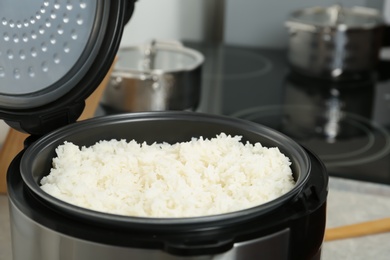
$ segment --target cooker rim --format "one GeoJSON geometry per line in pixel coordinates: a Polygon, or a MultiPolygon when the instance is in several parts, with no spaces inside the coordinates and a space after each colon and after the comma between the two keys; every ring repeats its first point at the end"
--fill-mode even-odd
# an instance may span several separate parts
{"type": "MultiPolygon", "coordinates": [[[[268,214],[298,197],[303,189],[309,178],[311,173],[311,162],[307,153],[304,148],[287,136],[271,128],[252,122],[241,119],[225,116],[206,114],[196,112],[184,111],[155,111],[151,112],[145,112],[127,113],[98,117],[68,125],[52,132],[40,138],[31,145],[26,148],[21,159],[20,167],[21,177],[27,188],[33,196],[48,206],[67,215],[98,223],[109,223],[116,226],[123,226],[139,228],[171,229],[186,226],[202,226],[217,223],[229,224],[246,221],[258,216],[268,214]],[[105,125],[112,125],[123,123],[168,120],[189,120],[193,122],[200,120],[204,123],[211,123],[216,122],[243,129],[255,134],[267,134],[267,137],[278,143],[282,141],[285,148],[290,148],[301,168],[296,184],[293,189],[279,197],[266,203],[253,207],[237,211],[220,214],[212,215],[177,218],[160,218],[127,216],[101,212],[73,205],[56,198],[43,191],[32,174],[31,167],[37,154],[44,148],[57,142],[61,139],[84,131],[89,128],[105,125]]],[[[291,154],[287,154],[287,156],[291,159],[291,154]]]]}

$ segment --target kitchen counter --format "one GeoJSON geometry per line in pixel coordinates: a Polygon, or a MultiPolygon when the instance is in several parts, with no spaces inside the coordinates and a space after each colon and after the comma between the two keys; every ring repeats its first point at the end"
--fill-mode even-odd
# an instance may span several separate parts
{"type": "MultiPolygon", "coordinates": [[[[355,223],[379,218],[390,217],[390,186],[331,177],[329,186],[327,227],[333,227],[355,223]]],[[[390,254],[390,246],[388,242],[390,239],[390,233],[380,234],[348,239],[325,242],[323,246],[322,260],[349,260],[347,259],[362,260],[372,259],[379,260],[387,260],[390,254]]],[[[11,260],[11,252],[10,233],[7,196],[0,195],[0,260],[11,260]]]]}
{"type": "MultiPolygon", "coordinates": [[[[342,179],[331,177],[329,186],[327,226],[328,228],[382,218],[390,217],[390,186],[378,184],[357,181],[342,179]]],[[[356,238],[324,242],[322,260],[327,260],[338,259],[347,260],[351,259],[356,260],[365,260],[369,259],[382,260],[389,259],[390,251],[390,232],[356,238]]]]}

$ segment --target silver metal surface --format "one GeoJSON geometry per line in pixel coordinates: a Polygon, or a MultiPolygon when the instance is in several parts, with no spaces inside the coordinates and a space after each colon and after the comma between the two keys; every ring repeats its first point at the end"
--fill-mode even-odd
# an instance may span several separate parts
{"type": "Polygon", "coordinates": [[[203,10],[204,30],[204,42],[207,44],[217,46],[223,43],[224,41],[225,22],[225,18],[226,0],[216,0],[212,1],[204,0],[203,10]]]}
{"type": "Polygon", "coordinates": [[[222,77],[223,63],[224,61],[222,48],[225,39],[226,15],[226,0],[215,0],[213,1],[203,0],[204,3],[203,8],[203,22],[204,39],[202,43],[205,46],[204,53],[207,58],[207,61],[204,66],[204,71],[205,71],[202,84],[201,102],[198,111],[217,114],[221,113],[222,105],[221,106],[222,88],[222,77]]]}
{"type": "Polygon", "coordinates": [[[36,223],[30,218],[26,216],[10,201],[9,203],[10,211],[13,252],[13,260],[101,260],[126,260],[130,259],[145,260],[177,260],[181,259],[192,260],[251,260],[255,259],[270,260],[287,260],[289,252],[289,236],[290,232],[288,228],[279,231],[260,238],[234,244],[233,248],[225,253],[214,255],[206,255],[185,257],[172,255],[156,249],[145,249],[122,247],[96,243],[67,236],[54,231],[36,223]]]}
{"type": "Polygon", "coordinates": [[[285,23],[289,30],[288,59],[291,66],[298,71],[306,75],[331,78],[342,78],[349,74],[365,72],[370,72],[376,68],[379,58],[379,52],[381,47],[383,25],[381,17],[377,11],[365,8],[342,9],[344,8],[329,7],[331,8],[309,8],[292,14],[290,19],[285,23]]]}
{"type": "Polygon", "coordinates": [[[0,2],[0,106],[10,108],[27,108],[36,107],[54,100],[68,92],[85,74],[97,55],[104,35],[101,31],[105,29],[110,8],[110,1],[94,0],[43,0],[39,1],[5,0],[0,2]]]}
{"type": "Polygon", "coordinates": [[[345,8],[340,5],[335,5],[328,7],[313,7],[300,10],[291,13],[290,17],[286,24],[289,27],[298,27],[301,29],[306,29],[312,31],[318,31],[327,28],[331,28],[339,30],[354,29],[371,29],[376,27],[384,22],[382,17],[378,10],[371,8],[357,6],[350,8],[345,8]]]}
{"type": "Polygon", "coordinates": [[[196,51],[185,47],[179,43],[175,42],[169,43],[153,42],[144,46],[127,47],[119,50],[118,55],[118,60],[102,98],[102,103],[105,107],[124,112],[148,111],[171,110],[194,110],[199,103],[201,87],[201,70],[204,60],[203,55],[196,51]]]}

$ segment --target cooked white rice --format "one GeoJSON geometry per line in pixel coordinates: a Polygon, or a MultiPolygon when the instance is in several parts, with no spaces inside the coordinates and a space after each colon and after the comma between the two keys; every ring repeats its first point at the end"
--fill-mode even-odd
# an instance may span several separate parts
{"type": "Polygon", "coordinates": [[[101,141],[90,147],[79,147],[69,142],[65,142],[56,149],[57,157],[53,159],[53,167],[49,175],[43,178],[41,182],[43,190],[51,195],[69,203],[93,210],[122,215],[150,217],[185,217],[210,215],[235,211],[259,205],[279,197],[293,188],[295,184],[290,166],[291,161],[276,148],[263,147],[260,143],[250,144],[242,144],[240,136],[230,136],[223,133],[211,139],[195,138],[188,142],[177,143],[172,145],[167,143],[141,144],[134,141],[119,140],[101,141]]]}

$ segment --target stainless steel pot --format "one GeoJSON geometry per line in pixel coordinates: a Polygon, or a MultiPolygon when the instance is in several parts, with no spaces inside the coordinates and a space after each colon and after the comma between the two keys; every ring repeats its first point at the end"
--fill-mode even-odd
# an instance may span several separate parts
{"type": "Polygon", "coordinates": [[[152,41],[151,43],[139,46],[121,48],[118,53],[118,60],[102,99],[102,103],[104,107],[121,112],[151,111],[166,110],[193,110],[197,108],[200,99],[201,83],[201,70],[204,59],[202,54],[194,50],[185,47],[179,43],[175,42],[158,42],[152,41]]]}
{"type": "Polygon", "coordinates": [[[292,69],[309,76],[336,79],[342,79],[353,78],[363,73],[369,73],[376,69],[379,58],[379,53],[382,43],[384,24],[381,16],[377,10],[363,7],[344,8],[338,5],[328,7],[314,7],[296,11],[292,13],[286,24],[289,30],[288,59],[292,69]]]}

